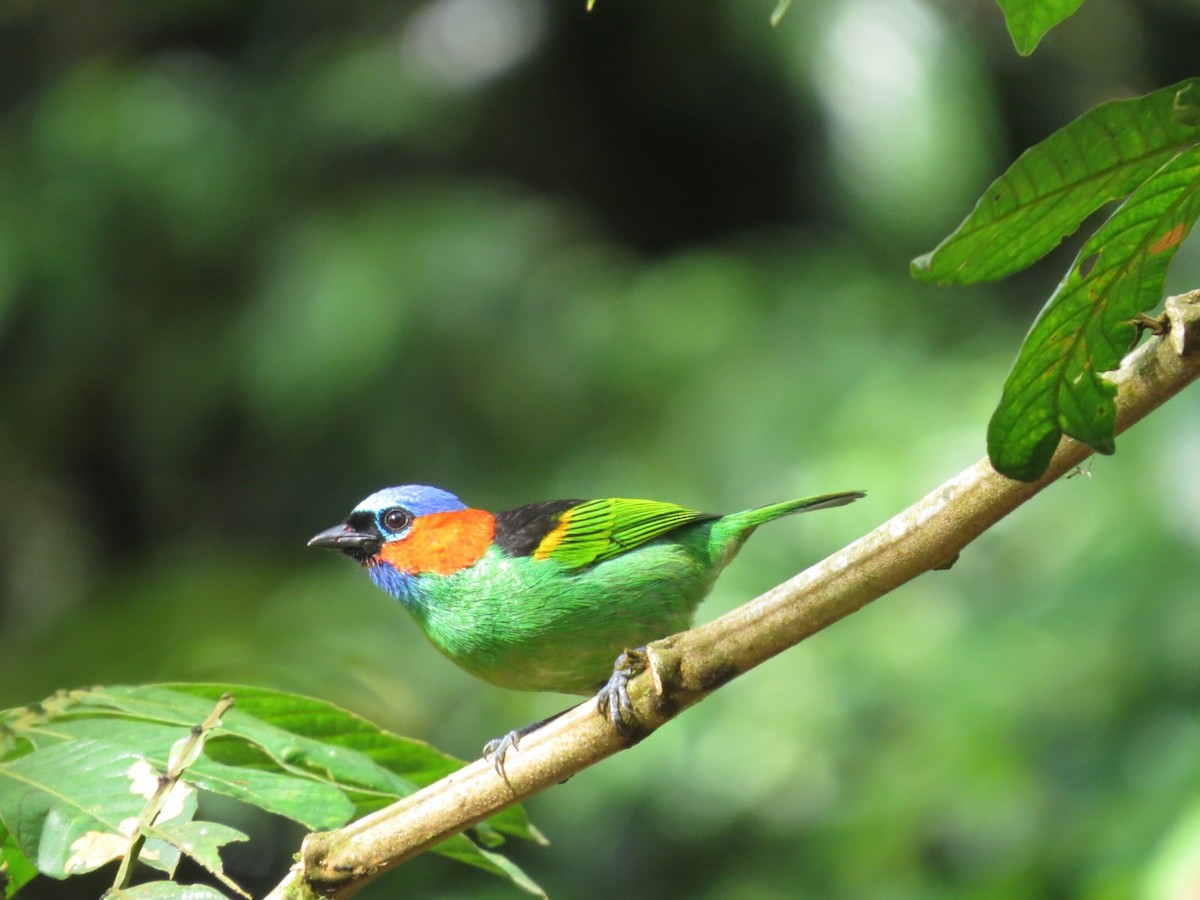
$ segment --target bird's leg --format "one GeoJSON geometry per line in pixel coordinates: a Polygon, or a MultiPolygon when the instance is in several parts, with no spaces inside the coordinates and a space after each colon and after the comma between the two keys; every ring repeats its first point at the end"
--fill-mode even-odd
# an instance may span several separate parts
{"type": "Polygon", "coordinates": [[[502,737],[490,740],[484,746],[482,754],[486,760],[490,756],[493,765],[499,775],[507,782],[507,777],[504,770],[504,762],[507,754],[510,750],[519,749],[519,740],[523,738],[565,714],[572,707],[540,720],[536,721],[521,728],[509,732],[502,737]]]}
{"type": "Polygon", "coordinates": [[[617,657],[612,674],[608,680],[600,689],[597,695],[597,706],[600,714],[608,718],[618,734],[624,736],[629,733],[633,717],[633,710],[627,688],[628,681],[649,667],[649,659],[645,647],[624,651],[617,657]]]}
{"type": "MultiPolygon", "coordinates": [[[[628,680],[639,674],[649,666],[649,657],[644,647],[624,650],[616,659],[612,675],[600,688],[596,697],[598,711],[609,720],[620,735],[626,736],[630,733],[633,717],[633,710],[627,687],[628,680]]],[[[488,741],[482,751],[484,758],[490,758],[498,774],[507,781],[503,764],[509,751],[519,748],[520,740],[574,708],[574,706],[546,718],[509,732],[502,737],[488,741]]]]}

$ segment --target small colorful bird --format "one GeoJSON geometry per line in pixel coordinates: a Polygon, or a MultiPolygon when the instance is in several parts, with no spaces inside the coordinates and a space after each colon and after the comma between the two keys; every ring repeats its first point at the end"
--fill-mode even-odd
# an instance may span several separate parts
{"type": "Polygon", "coordinates": [[[468,672],[494,684],[518,690],[588,694],[601,689],[601,708],[620,729],[622,707],[629,707],[623,680],[633,673],[625,651],[690,627],[694,611],[719,575],[757,526],[789,514],[846,505],[864,496],[862,492],[835,493],[775,504],[724,516],[700,513],[669,503],[635,499],[555,500],[522,506],[496,513],[468,507],[453,495],[434,486],[412,485],[382,489],[363,500],[344,522],[313,536],[308,546],[340,550],[366,567],[374,583],[402,602],[437,649],[468,672]]]}

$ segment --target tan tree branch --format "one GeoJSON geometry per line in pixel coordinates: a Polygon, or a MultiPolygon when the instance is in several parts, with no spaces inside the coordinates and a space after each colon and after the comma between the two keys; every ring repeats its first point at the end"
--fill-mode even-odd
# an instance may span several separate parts
{"type": "MultiPolygon", "coordinates": [[[[1090,447],[1064,438],[1043,478],[1028,485],[997,474],[986,460],[978,462],[861,539],[754,600],[709,623],[651,644],[651,670],[629,682],[641,738],[721,685],[923,573],[950,563],[964,547],[1010,512],[1092,455],[1090,447]]],[[[563,780],[636,742],[619,737],[589,700],[522,740],[519,749],[507,755],[505,780],[483,759],[396,803],[336,831],[308,835],[299,862],[270,897],[350,896],[366,882],[506,807],[563,780]]],[[[1124,431],[1200,376],[1200,291],[1167,299],[1165,321],[1170,327],[1129,355],[1111,378],[1117,385],[1117,432],[1124,431]]]]}

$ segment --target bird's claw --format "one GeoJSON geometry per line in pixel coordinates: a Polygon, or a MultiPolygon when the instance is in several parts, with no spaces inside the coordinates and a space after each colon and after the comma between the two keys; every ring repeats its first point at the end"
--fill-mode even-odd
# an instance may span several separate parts
{"type": "Polygon", "coordinates": [[[629,734],[635,716],[628,692],[628,681],[646,669],[650,663],[644,647],[631,650],[625,650],[617,657],[612,674],[607,682],[602,686],[597,695],[597,707],[600,714],[608,718],[617,734],[625,736],[629,734]]]}
{"type": "Polygon", "coordinates": [[[504,766],[507,755],[510,751],[519,749],[520,740],[563,715],[565,710],[510,732],[500,738],[489,740],[483,748],[482,754],[485,759],[489,758],[498,774],[507,783],[508,779],[504,766]]]}
{"type": "Polygon", "coordinates": [[[490,760],[498,775],[507,782],[507,776],[504,769],[504,763],[509,750],[519,749],[519,741],[524,729],[511,731],[502,737],[490,740],[485,745],[482,752],[483,757],[490,760]]]}
{"type": "MultiPolygon", "coordinates": [[[[609,720],[618,734],[627,737],[633,732],[635,722],[633,706],[628,693],[628,681],[646,669],[651,664],[645,647],[623,651],[616,659],[611,677],[600,689],[596,697],[597,707],[601,715],[609,720]]],[[[483,748],[482,757],[490,760],[498,775],[507,783],[508,779],[504,766],[507,755],[511,750],[519,749],[519,743],[522,738],[562,715],[558,714],[509,732],[502,737],[488,741],[483,748]]]]}

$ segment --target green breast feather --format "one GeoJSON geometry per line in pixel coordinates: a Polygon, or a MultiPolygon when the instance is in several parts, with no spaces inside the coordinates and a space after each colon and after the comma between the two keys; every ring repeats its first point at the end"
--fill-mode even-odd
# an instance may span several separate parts
{"type": "Polygon", "coordinates": [[[532,554],[535,560],[551,559],[566,568],[580,568],[610,559],[663,535],[685,524],[716,519],[714,515],[696,512],[670,503],[635,499],[605,498],[582,503],[564,512],[559,522],[542,540],[532,554]]]}

